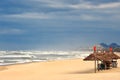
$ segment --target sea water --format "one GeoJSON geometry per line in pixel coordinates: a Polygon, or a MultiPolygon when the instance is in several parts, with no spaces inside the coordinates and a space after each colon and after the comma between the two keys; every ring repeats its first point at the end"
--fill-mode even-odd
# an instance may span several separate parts
{"type": "Polygon", "coordinates": [[[84,58],[90,54],[91,53],[93,52],[91,51],[0,51],[0,65],[9,65],[21,63],[35,62],[42,61],[42,62],[45,61],[58,60],[69,59],[80,58],[84,58]]]}

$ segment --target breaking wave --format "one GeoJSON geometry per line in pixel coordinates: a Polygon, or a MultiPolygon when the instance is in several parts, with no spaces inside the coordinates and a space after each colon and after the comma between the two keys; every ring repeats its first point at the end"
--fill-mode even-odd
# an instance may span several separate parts
{"type": "Polygon", "coordinates": [[[34,62],[43,61],[57,60],[68,59],[79,58],[83,58],[87,56],[91,53],[93,52],[89,51],[0,51],[0,65],[8,65],[22,63],[34,62]]]}

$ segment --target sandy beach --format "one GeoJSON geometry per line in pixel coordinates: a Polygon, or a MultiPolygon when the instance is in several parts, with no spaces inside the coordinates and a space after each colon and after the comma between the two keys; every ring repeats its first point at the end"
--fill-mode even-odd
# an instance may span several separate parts
{"type": "Polygon", "coordinates": [[[26,64],[22,64],[7,66],[0,66],[0,80],[120,80],[120,60],[118,60],[118,68],[113,68],[109,70],[102,71],[95,73],[94,72],[94,62],[92,61],[84,61],[81,59],[70,59],[72,60],[68,59],[70,60],[60,60],[56,61],[40,62],[26,64]]]}

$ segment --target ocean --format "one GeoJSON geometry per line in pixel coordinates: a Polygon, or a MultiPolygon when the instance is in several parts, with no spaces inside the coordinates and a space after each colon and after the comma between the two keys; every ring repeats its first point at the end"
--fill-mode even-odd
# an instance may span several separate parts
{"type": "Polygon", "coordinates": [[[84,58],[90,54],[91,53],[93,52],[91,51],[0,51],[0,66],[9,65],[24,63],[35,62],[40,62],[47,61],[58,60],[71,59],[80,58],[84,58]]]}

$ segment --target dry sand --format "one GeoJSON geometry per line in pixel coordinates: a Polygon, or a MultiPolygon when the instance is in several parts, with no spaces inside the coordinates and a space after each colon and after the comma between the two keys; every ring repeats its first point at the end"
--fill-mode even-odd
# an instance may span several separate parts
{"type": "Polygon", "coordinates": [[[102,71],[95,73],[94,72],[94,62],[92,61],[84,61],[81,59],[75,59],[71,60],[61,60],[55,61],[43,62],[31,63],[27,64],[23,64],[8,66],[1,66],[0,69],[0,80],[120,80],[120,59],[118,62],[118,68],[113,68],[109,70],[102,71]]]}

